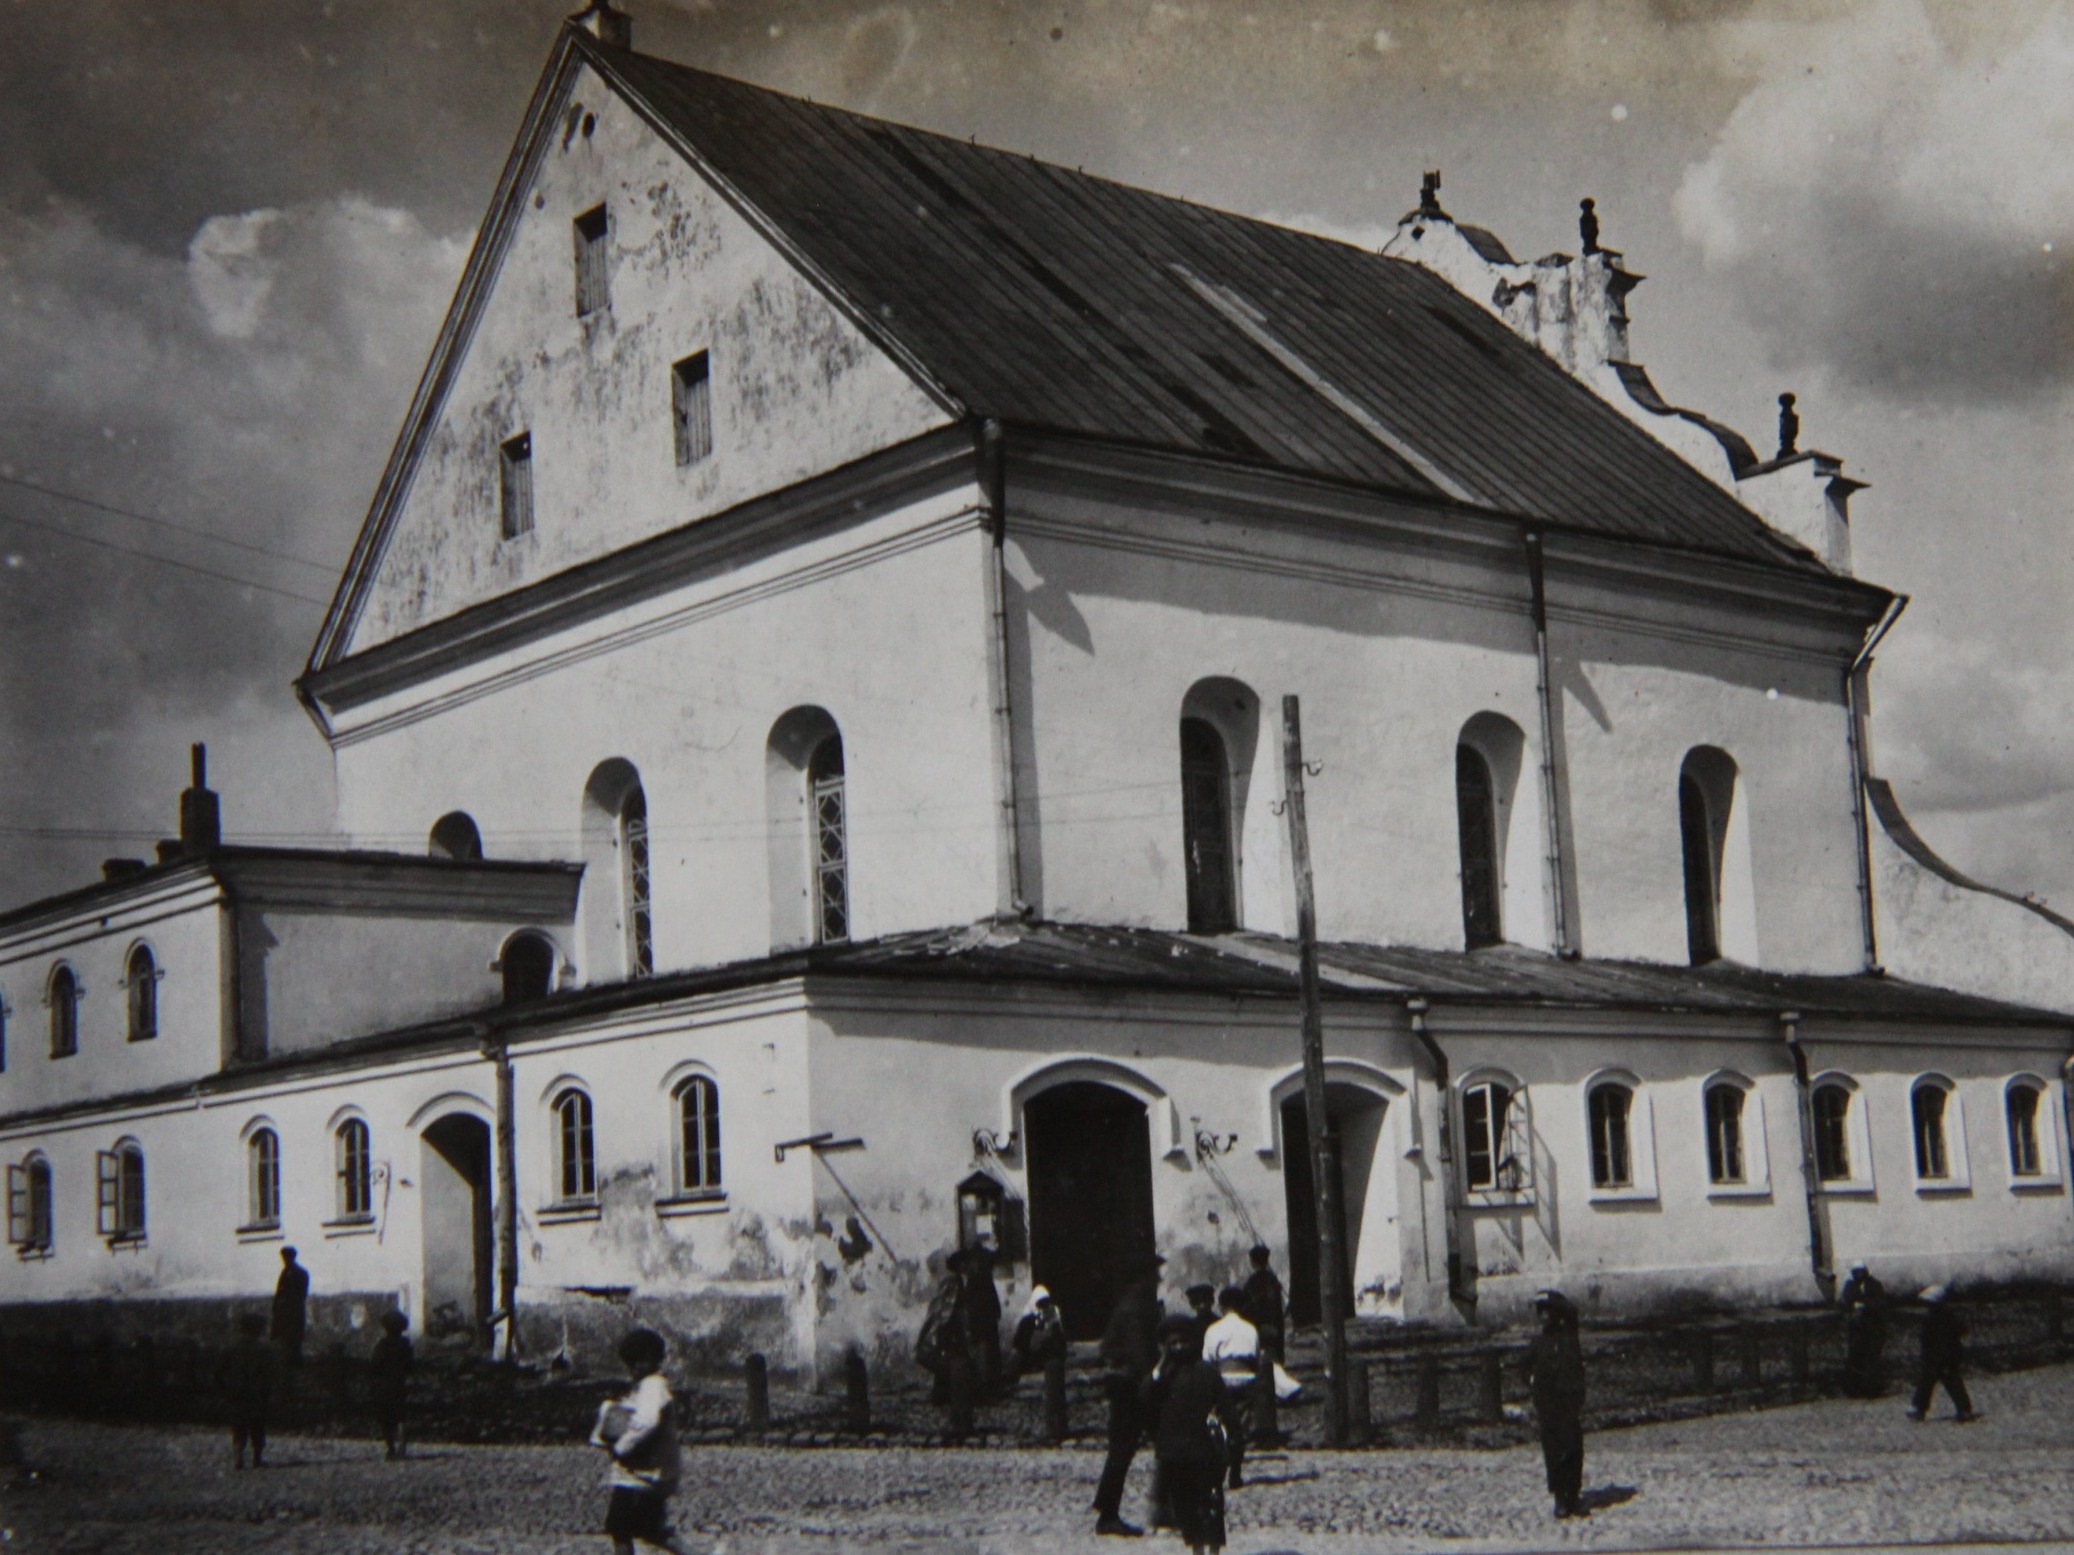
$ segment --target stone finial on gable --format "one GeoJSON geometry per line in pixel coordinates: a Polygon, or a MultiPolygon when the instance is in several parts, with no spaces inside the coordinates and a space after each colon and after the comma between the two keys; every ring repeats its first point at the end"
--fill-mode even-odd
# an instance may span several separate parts
{"type": "Polygon", "coordinates": [[[1810,550],[1834,572],[1851,574],[1851,554],[1848,515],[1848,498],[1866,484],[1842,475],[1842,460],[1817,450],[1799,451],[1800,421],[1795,394],[1788,392],[1778,395],[1778,452],[1774,458],[1738,471],[1735,494],[1772,528],[1810,550]]]}
{"type": "Polygon", "coordinates": [[[1800,423],[1796,408],[1796,396],[1789,391],[1778,396],[1778,447],[1777,458],[1782,460],[1796,454],[1800,423]]]}

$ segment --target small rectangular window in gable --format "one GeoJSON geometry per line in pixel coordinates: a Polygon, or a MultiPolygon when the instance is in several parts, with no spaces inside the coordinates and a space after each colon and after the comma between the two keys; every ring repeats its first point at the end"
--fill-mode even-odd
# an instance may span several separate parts
{"type": "Polygon", "coordinates": [[[711,386],[709,353],[702,351],[675,364],[672,373],[672,405],[677,465],[688,466],[700,462],[712,454],[711,386]]]}
{"type": "Polygon", "coordinates": [[[531,442],[529,433],[522,433],[502,443],[500,450],[501,480],[501,528],[504,538],[513,538],[531,532],[534,526],[534,498],[531,442]]]}
{"type": "Polygon", "coordinates": [[[576,313],[581,318],[609,306],[607,259],[608,214],[606,206],[602,204],[574,218],[573,227],[576,286],[576,313]]]}

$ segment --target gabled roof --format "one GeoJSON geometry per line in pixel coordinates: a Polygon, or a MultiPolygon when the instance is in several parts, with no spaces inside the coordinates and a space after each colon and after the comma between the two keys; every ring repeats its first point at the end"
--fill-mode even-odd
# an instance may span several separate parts
{"type": "Polygon", "coordinates": [[[541,79],[309,666],[316,672],[342,658],[429,425],[436,421],[574,68],[587,63],[799,263],[863,329],[952,410],[1018,427],[1244,463],[1575,531],[1828,575],[1816,557],[1783,537],[1435,274],[1369,250],[768,90],[608,45],[569,25],[541,79]]]}
{"type": "Polygon", "coordinates": [[[878,120],[598,43],[580,32],[573,39],[595,68],[796,245],[876,329],[895,340],[972,413],[1019,425],[1236,460],[1473,506],[1549,525],[1816,570],[1819,564],[1603,402],[1554,362],[1424,268],[1346,244],[992,149],[878,120]]]}

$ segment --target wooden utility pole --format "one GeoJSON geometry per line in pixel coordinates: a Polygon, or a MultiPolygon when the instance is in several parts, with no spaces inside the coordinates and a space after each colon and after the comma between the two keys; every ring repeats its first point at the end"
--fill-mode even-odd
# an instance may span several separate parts
{"type": "Polygon", "coordinates": [[[1318,1224],[1320,1304],[1328,1374],[1326,1441],[1328,1446],[1345,1446],[1348,1433],[1348,1372],[1345,1336],[1345,1221],[1336,1137],[1327,1108],[1314,896],[1306,818],[1299,704],[1296,695],[1283,696],[1283,747],[1286,813],[1297,905],[1304,1098],[1318,1224]]]}

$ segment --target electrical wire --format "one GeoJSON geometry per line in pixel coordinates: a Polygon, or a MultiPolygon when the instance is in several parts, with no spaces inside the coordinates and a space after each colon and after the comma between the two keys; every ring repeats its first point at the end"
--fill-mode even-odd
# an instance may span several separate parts
{"type": "Polygon", "coordinates": [[[185,534],[244,552],[334,575],[340,570],[338,565],[233,539],[206,529],[138,511],[19,477],[0,473],[0,483],[124,518],[185,534]]]}
{"type": "Polygon", "coordinates": [[[59,525],[42,522],[5,509],[0,509],[0,521],[44,532],[77,543],[152,562],[184,572],[306,604],[321,609],[328,608],[330,599],[311,596],[249,578],[180,561],[152,552],[81,534],[59,525]]]}

